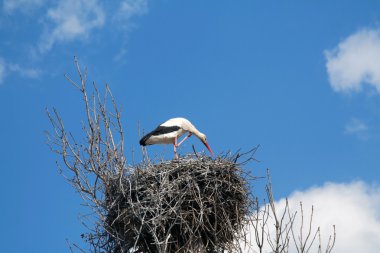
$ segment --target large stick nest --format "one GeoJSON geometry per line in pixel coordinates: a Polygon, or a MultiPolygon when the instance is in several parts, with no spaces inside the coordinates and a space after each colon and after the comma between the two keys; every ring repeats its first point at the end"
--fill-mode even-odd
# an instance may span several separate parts
{"type": "Polygon", "coordinates": [[[234,251],[235,244],[241,235],[244,224],[250,208],[249,186],[244,173],[239,167],[235,160],[226,157],[213,160],[207,156],[193,157],[188,156],[179,160],[167,161],[156,164],[147,163],[137,166],[132,174],[111,181],[105,196],[105,208],[107,212],[104,228],[108,237],[107,243],[112,246],[112,252],[219,252],[226,250],[230,252],[234,251]]]}

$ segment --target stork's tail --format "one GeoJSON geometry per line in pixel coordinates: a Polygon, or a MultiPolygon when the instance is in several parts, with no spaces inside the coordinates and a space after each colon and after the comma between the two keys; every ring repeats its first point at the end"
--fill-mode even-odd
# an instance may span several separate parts
{"type": "Polygon", "coordinates": [[[146,135],[140,139],[139,144],[142,146],[146,146],[147,144],[148,146],[147,141],[151,136],[151,134],[148,134],[146,135]]]}

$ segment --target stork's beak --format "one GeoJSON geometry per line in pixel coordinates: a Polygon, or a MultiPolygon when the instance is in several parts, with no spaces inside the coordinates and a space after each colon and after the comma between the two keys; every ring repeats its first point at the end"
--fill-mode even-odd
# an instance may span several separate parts
{"type": "Polygon", "coordinates": [[[207,142],[203,142],[204,144],[207,148],[213,157],[213,154],[214,156],[213,152],[210,147],[208,143],[207,142]]]}

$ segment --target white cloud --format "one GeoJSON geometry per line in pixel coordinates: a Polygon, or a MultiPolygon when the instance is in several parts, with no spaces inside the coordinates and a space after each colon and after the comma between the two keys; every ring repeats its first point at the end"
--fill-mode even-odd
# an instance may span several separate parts
{"type": "Polygon", "coordinates": [[[119,18],[129,19],[134,16],[146,14],[148,10],[148,5],[147,0],[125,0],[121,2],[117,15],[118,17],[119,18]]]}
{"type": "MultiPolygon", "coordinates": [[[[135,26],[131,20],[134,16],[140,16],[146,14],[148,11],[148,0],[123,0],[119,5],[115,15],[113,19],[118,27],[127,31],[131,31],[135,26]]],[[[124,45],[114,57],[114,61],[122,61],[127,52],[126,45],[127,38],[124,38],[124,45]]]]}
{"type": "Polygon", "coordinates": [[[5,63],[3,59],[1,57],[0,60],[0,84],[3,82],[5,74],[5,63]]]}
{"type": "MultiPolygon", "coordinates": [[[[289,203],[292,210],[298,209],[300,201],[302,201],[306,220],[304,224],[308,224],[309,217],[312,204],[314,207],[313,228],[321,227],[322,243],[324,248],[328,240],[328,236],[333,233],[332,225],[336,225],[336,243],[333,252],[338,253],[354,253],[359,252],[374,253],[378,252],[380,245],[380,187],[370,186],[361,181],[344,184],[345,183],[327,183],[320,187],[314,187],[305,191],[299,191],[295,192],[288,197],[289,203]]],[[[280,201],[276,202],[277,212],[280,213],[284,210],[285,204],[285,199],[281,199],[280,201]]],[[[300,218],[295,223],[295,228],[300,228],[300,218]]],[[[296,252],[294,246],[290,248],[289,252],[296,252]]],[[[316,247],[309,252],[318,252],[316,247]]],[[[254,240],[253,233],[251,233],[251,240],[254,240]]],[[[270,252],[267,244],[266,252],[270,252]]],[[[273,221],[268,222],[273,224],[273,221]]],[[[315,245],[317,246],[318,240],[315,245]]]]}
{"type": "Polygon", "coordinates": [[[23,67],[18,64],[11,63],[7,62],[2,58],[0,56],[0,85],[4,80],[6,75],[13,73],[15,73],[23,77],[31,78],[34,79],[40,77],[41,73],[41,71],[37,69],[33,68],[27,68],[23,67]]]}
{"type": "MultiPolygon", "coordinates": [[[[148,0],[124,0],[114,3],[110,3],[99,0],[60,0],[56,1],[36,0],[4,0],[2,6],[4,12],[11,13],[17,10],[27,12],[33,8],[42,7],[45,14],[40,17],[36,17],[38,21],[36,24],[42,27],[42,31],[39,37],[35,51],[41,54],[50,51],[56,44],[77,41],[81,41],[88,40],[94,32],[104,28],[107,21],[115,21],[111,26],[105,28],[115,29],[121,28],[127,31],[131,30],[134,26],[130,19],[136,16],[140,16],[147,13],[148,9],[148,0]]],[[[120,55],[124,54],[126,48],[122,48],[120,55]]]]}
{"type": "Polygon", "coordinates": [[[39,45],[40,52],[45,52],[50,50],[56,42],[70,41],[77,40],[82,40],[88,38],[92,30],[103,27],[105,20],[105,13],[97,0],[61,0],[56,7],[49,9],[46,16],[46,20],[48,28],[42,36],[39,45]]]}
{"type": "Polygon", "coordinates": [[[41,73],[41,71],[37,69],[31,68],[27,68],[19,66],[21,65],[15,64],[8,64],[8,67],[9,71],[17,73],[24,77],[26,77],[34,79],[39,77],[41,73]]]}
{"type": "Polygon", "coordinates": [[[345,126],[345,131],[343,131],[347,134],[351,134],[356,135],[359,137],[364,137],[365,135],[368,131],[368,126],[361,120],[356,118],[352,118],[345,126]]]}
{"type": "Polygon", "coordinates": [[[20,10],[25,12],[37,7],[41,6],[44,1],[45,0],[4,0],[3,5],[3,10],[8,13],[11,13],[16,10],[20,10]]]}
{"type": "Polygon", "coordinates": [[[360,91],[364,83],[373,86],[380,93],[380,29],[363,29],[351,35],[340,43],[337,47],[332,50],[326,50],[325,55],[327,59],[327,63],[326,65],[331,86],[335,91],[340,92],[360,91]]]}

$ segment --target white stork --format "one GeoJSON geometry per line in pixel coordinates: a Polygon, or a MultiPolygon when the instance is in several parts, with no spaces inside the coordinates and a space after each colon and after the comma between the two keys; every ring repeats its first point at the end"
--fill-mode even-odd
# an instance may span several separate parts
{"type": "Polygon", "coordinates": [[[202,142],[207,148],[213,156],[213,153],[206,139],[206,135],[197,130],[193,124],[188,120],[184,118],[172,118],[161,124],[155,129],[151,132],[145,135],[139,142],[142,146],[158,144],[173,144],[175,157],[178,158],[176,150],[183,142],[193,134],[202,141],[202,142]],[[184,138],[178,143],[178,139],[185,133],[188,133],[186,137],[184,138]]]}

